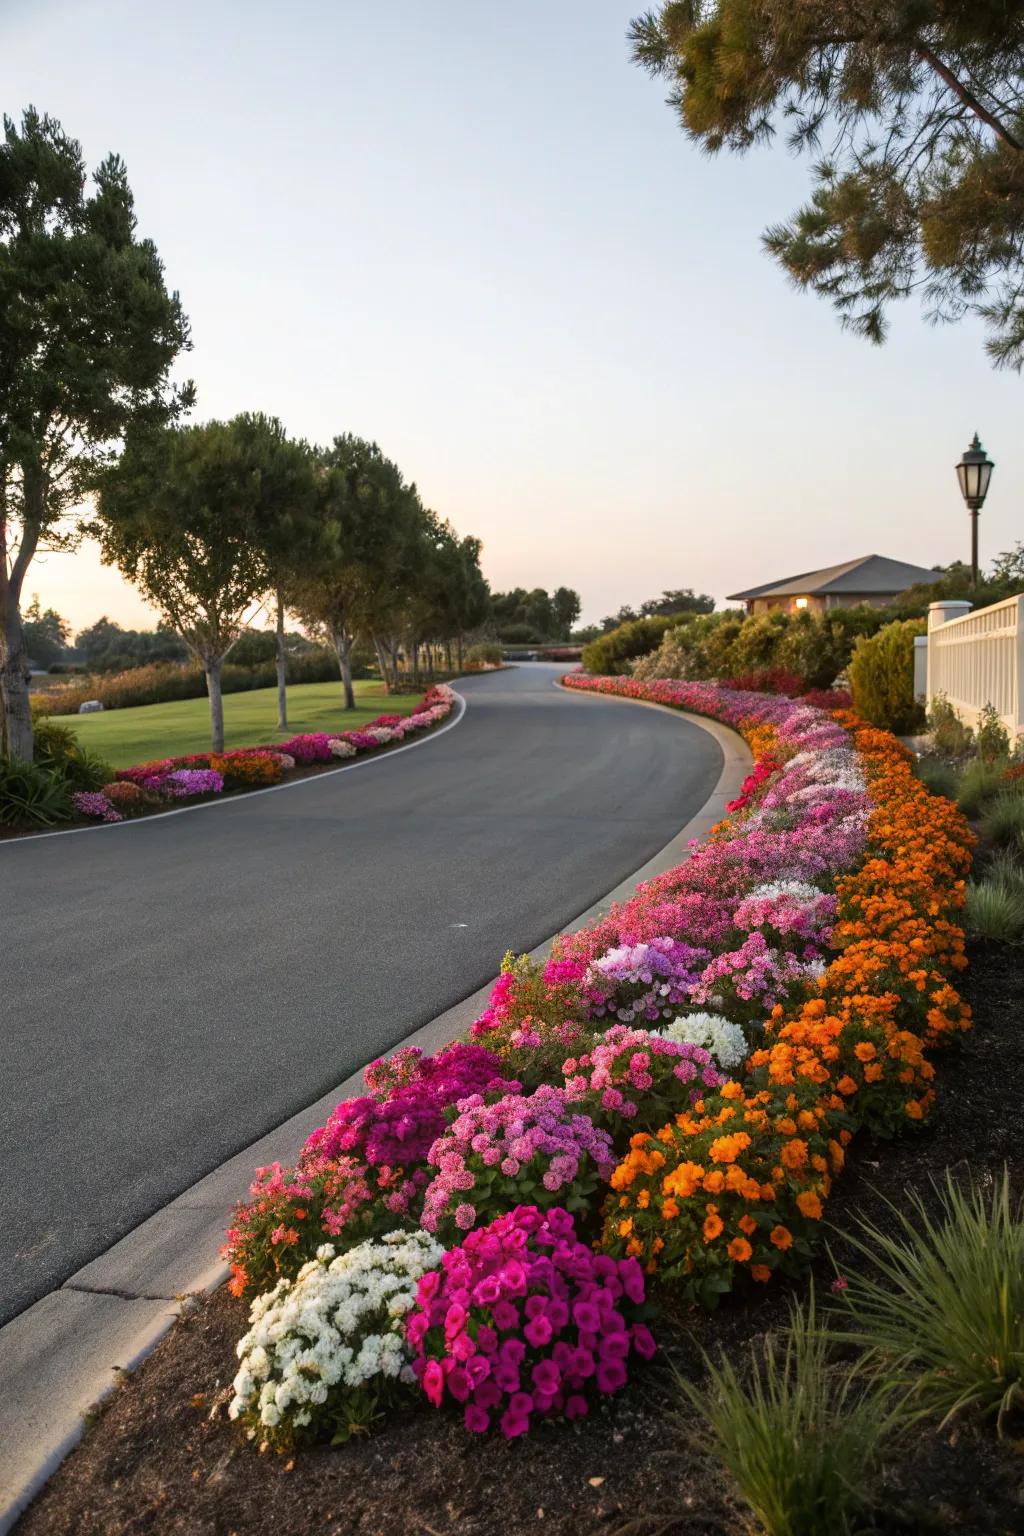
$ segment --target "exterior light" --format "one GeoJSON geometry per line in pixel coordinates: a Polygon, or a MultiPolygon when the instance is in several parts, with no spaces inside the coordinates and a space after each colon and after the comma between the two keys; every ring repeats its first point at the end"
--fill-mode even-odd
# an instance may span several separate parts
{"type": "Polygon", "coordinates": [[[795,607],[798,609],[806,609],[808,606],[809,599],[804,596],[795,598],[795,607]]]}
{"type": "Polygon", "coordinates": [[[971,520],[971,557],[972,585],[976,586],[978,581],[978,515],[987,495],[994,465],[987,456],[975,432],[972,442],[955,467],[962,495],[967,506],[971,520]]]}

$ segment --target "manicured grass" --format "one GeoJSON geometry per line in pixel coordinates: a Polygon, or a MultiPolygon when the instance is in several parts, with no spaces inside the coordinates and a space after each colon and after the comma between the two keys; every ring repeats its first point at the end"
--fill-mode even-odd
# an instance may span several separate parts
{"type": "MultiPolygon", "coordinates": [[[[357,729],[383,713],[407,714],[423,695],[418,693],[387,695],[379,680],[356,681],[357,708],[353,711],[343,710],[340,682],[293,685],[288,691],[289,731],[277,732],[276,688],[268,688],[224,696],[225,742],[228,748],[280,741],[299,733],[357,729]]],[[[74,728],[83,744],[118,768],[153,759],[207,752],[210,746],[208,699],[196,699],[114,710],[92,715],[60,717],[61,723],[74,728]]]]}

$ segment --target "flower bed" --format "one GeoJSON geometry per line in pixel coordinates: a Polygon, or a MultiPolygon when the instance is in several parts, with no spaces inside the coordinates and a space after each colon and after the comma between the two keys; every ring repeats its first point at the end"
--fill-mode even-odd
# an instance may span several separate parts
{"type": "Polygon", "coordinates": [[[247,747],[226,752],[198,754],[152,761],[117,770],[115,781],[96,791],[74,793],[71,798],[75,811],[85,819],[112,823],[167,807],[170,803],[207,798],[221,793],[276,785],[297,769],[344,760],[397,743],[446,719],[454,706],[455,694],[447,684],[433,686],[409,715],[383,714],[364,729],[346,732],[301,734],[277,745],[247,747]]]}
{"type": "MultiPolygon", "coordinates": [[[[418,1226],[448,1250],[418,1281],[402,1356],[429,1402],[457,1404],[468,1430],[519,1437],[541,1416],[584,1414],[592,1394],[618,1391],[655,1344],[623,1305],[715,1303],[723,1294],[804,1270],[819,1245],[826,1203],[858,1130],[891,1136],[924,1120],[934,1101],[933,1051],[971,1020],[953,983],[965,960],[958,919],[972,839],[961,814],[918,782],[899,743],[843,711],[830,713],[797,699],[696,684],[572,675],[568,686],[648,700],[712,716],[743,733],[756,762],[729,814],[685,863],[649,882],[601,919],[558,943],[544,966],[509,955],[471,1038],[425,1060],[408,1050],[366,1069],[368,1096],[340,1107],[308,1144],[297,1170],[263,1169],[228,1238],[239,1291],[296,1284],[325,1241],[337,1252],[418,1226]]],[[[342,1326],[335,1348],[356,1349],[342,1326]]],[[[305,1357],[307,1375],[322,1369],[313,1352],[305,1357]]],[[[257,1296],[254,1324],[272,1304],[257,1296]]]]}

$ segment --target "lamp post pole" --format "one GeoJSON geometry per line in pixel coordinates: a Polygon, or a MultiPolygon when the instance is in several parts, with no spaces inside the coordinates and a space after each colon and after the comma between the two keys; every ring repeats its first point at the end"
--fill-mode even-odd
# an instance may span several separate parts
{"type": "Polygon", "coordinates": [[[988,457],[976,432],[971,443],[955,467],[962,495],[967,506],[971,522],[971,576],[972,588],[977,588],[979,576],[978,543],[978,518],[988,490],[994,464],[988,457]]]}

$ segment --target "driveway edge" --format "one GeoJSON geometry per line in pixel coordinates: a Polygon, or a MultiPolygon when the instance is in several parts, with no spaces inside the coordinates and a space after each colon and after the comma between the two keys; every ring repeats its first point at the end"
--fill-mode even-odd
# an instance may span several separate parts
{"type": "MultiPolygon", "coordinates": [[[[219,1254],[227,1212],[248,1192],[254,1168],[276,1161],[292,1162],[307,1137],[341,1100],[363,1091],[361,1069],[314,1103],[218,1167],[0,1329],[0,1444],[5,1449],[0,1477],[0,1536],[5,1536],[85,1432],[91,1411],[114,1390],[121,1375],[136,1368],[171,1327],[193,1293],[214,1291],[229,1273],[219,1254]]],[[[660,709],[697,726],[715,738],[724,754],[718,782],[704,805],[661,850],[599,900],[566,923],[560,934],[601,916],[641,884],[687,859],[690,841],[701,838],[721,819],[750,767],[751,755],[738,734],[710,719],[660,705],[602,695],[626,706],[660,709]]],[[[429,1054],[463,1033],[480,1014],[493,984],[487,983],[394,1046],[418,1046],[429,1054]]],[[[558,934],[530,952],[536,958],[545,958],[558,934]]],[[[599,697],[574,691],[579,699],[599,697]]]]}

